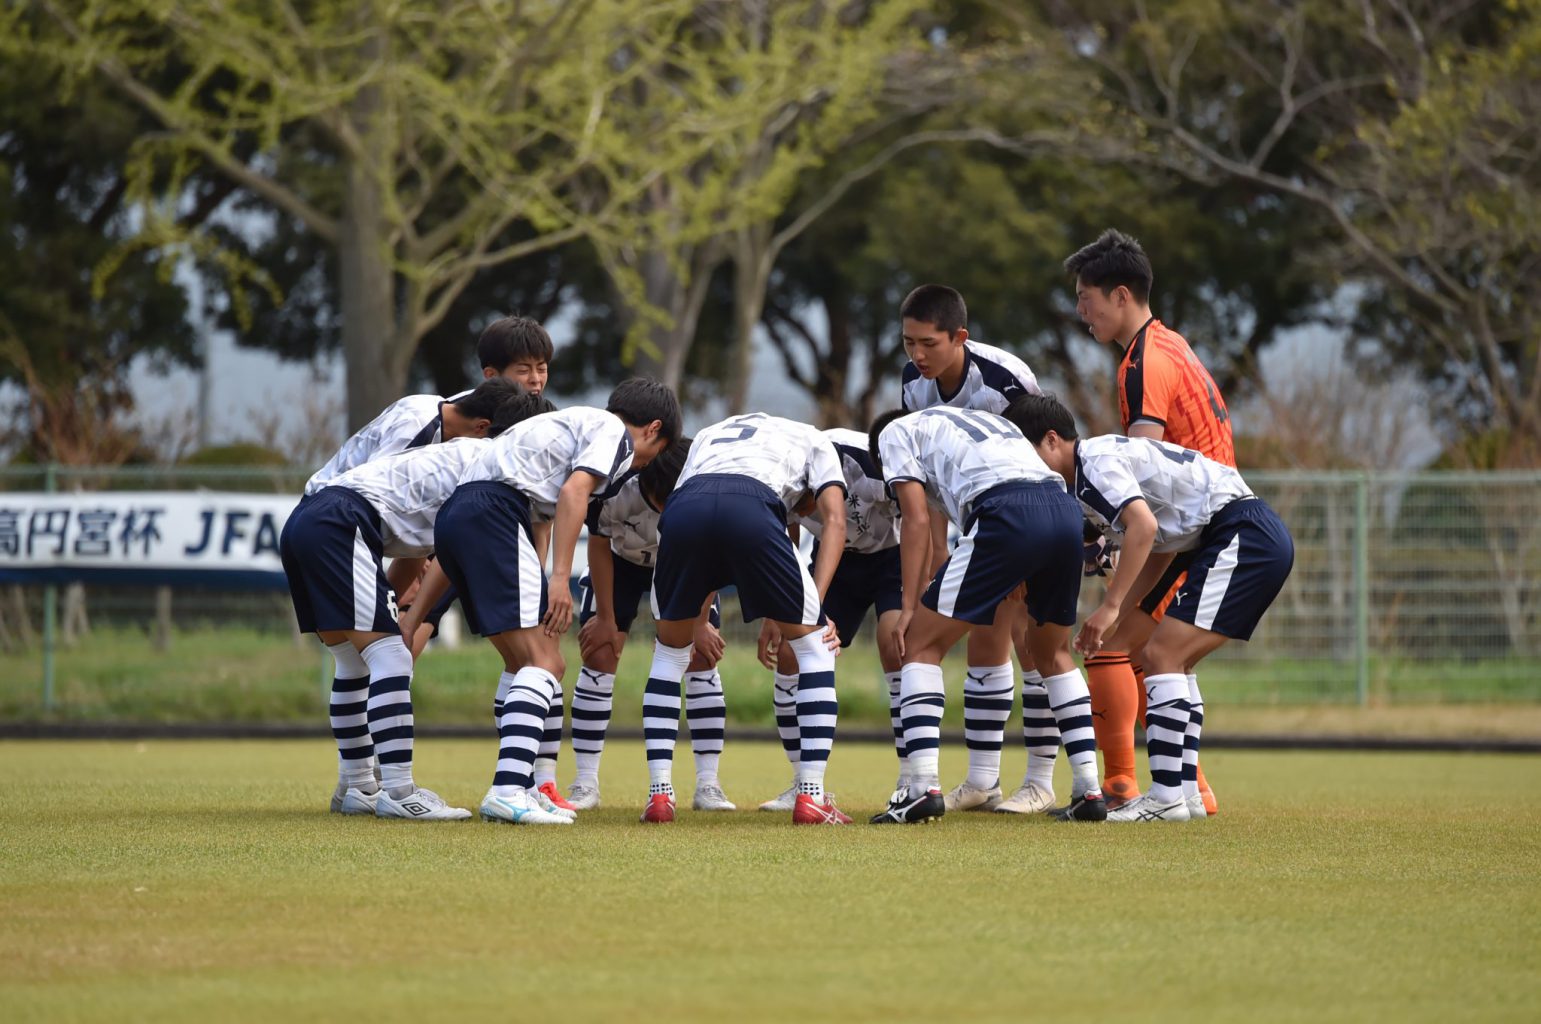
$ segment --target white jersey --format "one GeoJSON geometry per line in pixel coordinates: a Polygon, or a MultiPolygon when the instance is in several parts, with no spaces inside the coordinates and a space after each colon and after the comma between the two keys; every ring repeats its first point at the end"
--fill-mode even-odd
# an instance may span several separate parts
{"type": "Polygon", "coordinates": [[[599,478],[601,487],[619,478],[630,468],[634,452],[624,422],[613,413],[593,407],[572,407],[526,419],[500,434],[467,469],[460,482],[496,481],[519,491],[529,501],[532,520],[548,520],[554,517],[560,490],[571,475],[582,470],[599,478]]]}
{"type": "Polygon", "coordinates": [[[1131,438],[1120,435],[1106,435],[1078,441],[1075,448],[1075,495],[1094,523],[1104,531],[1122,534],[1125,525],[1118,521],[1122,509],[1135,499],[1143,499],[1157,520],[1157,536],[1152,550],[1163,553],[1189,550],[1197,546],[1201,532],[1219,510],[1231,502],[1253,495],[1237,470],[1188,449],[1147,438],[1131,438]]]}
{"type": "Polygon", "coordinates": [[[965,341],[965,365],[962,383],[954,395],[943,397],[937,381],[922,377],[912,361],[902,370],[901,403],[904,409],[914,411],[939,406],[973,409],[1000,414],[1016,399],[1025,395],[1041,393],[1034,374],[1020,358],[1005,350],[973,341],[965,341]]]}
{"type": "Polygon", "coordinates": [[[752,413],[732,417],[697,432],[676,487],[681,486],[695,475],[728,474],[749,477],[767,485],[782,502],[789,513],[807,494],[815,496],[828,486],[845,487],[845,477],[833,445],[820,431],[809,425],[763,413],[752,413]]]}
{"type": "Polygon", "coordinates": [[[592,534],[609,538],[612,552],[615,556],[640,566],[649,567],[654,566],[659,539],[658,526],[660,511],[652,506],[642,491],[639,476],[633,475],[622,484],[611,497],[594,502],[588,520],[588,528],[592,534]]]}
{"type": "Polygon", "coordinates": [[[332,458],[308,480],[303,493],[309,495],[334,482],[335,478],[376,458],[442,441],[442,422],[441,405],[446,400],[437,395],[422,394],[404,397],[388,407],[372,421],[346,441],[332,458]]]}
{"type": "Polygon", "coordinates": [[[432,553],[434,546],[434,526],[439,509],[454,491],[467,467],[484,456],[491,442],[485,439],[466,437],[439,444],[417,448],[375,459],[336,478],[330,486],[346,487],[362,495],[380,514],[384,554],[393,557],[422,557],[432,553]]]}
{"type": "MultiPolygon", "coordinates": [[[[846,486],[846,525],[845,550],[861,553],[871,553],[895,547],[899,542],[899,524],[898,509],[878,475],[866,447],[868,435],[851,429],[833,428],[822,432],[833,445],[840,459],[846,486]]],[[[816,513],[797,517],[797,522],[816,537],[822,536],[823,518],[816,513]]]]}
{"type": "Polygon", "coordinates": [[[922,483],[932,504],[940,504],[960,529],[967,523],[974,501],[985,492],[1005,482],[1053,482],[1063,489],[1064,479],[1049,469],[1017,427],[1001,417],[986,412],[939,406],[898,418],[883,429],[878,442],[889,493],[897,482],[912,481],[922,483]]]}

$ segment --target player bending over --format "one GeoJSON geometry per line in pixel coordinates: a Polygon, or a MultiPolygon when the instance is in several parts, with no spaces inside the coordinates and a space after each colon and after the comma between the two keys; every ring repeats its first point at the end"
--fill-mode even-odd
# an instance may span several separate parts
{"type": "Polygon", "coordinates": [[[680,436],[680,410],[673,392],[656,380],[636,378],[624,382],[611,393],[605,410],[580,406],[540,415],[503,433],[465,473],[440,515],[434,535],[438,559],[426,577],[415,609],[431,607],[448,580],[458,592],[470,630],[488,639],[505,661],[496,692],[500,748],[493,783],[479,807],[482,818],[519,824],[568,824],[575,816],[535,788],[532,768],[565,667],[558,640],[572,620],[571,561],[590,499],[602,486],[621,478],[629,468],[646,466],[680,436]],[[530,521],[537,516],[553,520],[553,578],[558,585],[550,588],[534,545],[530,521]]]}
{"type": "MultiPolygon", "coordinates": [[[[906,762],[898,711],[900,658],[891,633],[901,606],[897,511],[866,448],[866,436],[851,429],[833,428],[823,432],[838,454],[846,483],[845,522],[845,548],[824,600],[824,610],[837,627],[841,648],[849,647],[870,610],[876,608],[879,657],[889,689],[892,722],[900,768],[900,786],[904,785],[906,762]]],[[[789,644],[761,649],[760,661],[775,670],[773,698],[777,726],[785,752],[795,771],[800,748],[796,708],[798,664],[789,644]]],[[[817,565],[824,525],[811,496],[806,496],[795,510],[799,525],[814,534],[813,565],[817,565]]],[[[779,796],[760,805],[762,811],[791,811],[798,787],[794,784],[779,796]]]]}
{"type": "Polygon", "coordinates": [[[800,740],[793,824],[844,824],[850,821],[824,794],[823,783],[838,713],[834,671],[836,639],[821,608],[845,545],[844,477],[833,445],[814,427],[761,413],[731,417],[697,433],[677,486],[660,518],[658,557],[653,584],[658,635],[644,699],[644,722],[650,782],[643,822],[673,822],[675,814],[672,761],[679,719],[681,680],[691,659],[695,623],[720,588],[736,585],[745,622],[764,617],[761,646],[786,642],[794,651],[800,669],[796,708],[800,740]],[[788,516],[807,494],[825,520],[824,544],[811,576],[788,535],[788,516]]]}
{"type": "MultiPolygon", "coordinates": [[[[612,710],[616,669],[641,599],[651,591],[658,544],[658,522],[692,445],[688,438],[672,446],[642,472],[629,478],[611,498],[591,504],[589,519],[589,574],[580,581],[579,644],[583,662],[573,693],[571,738],[577,769],[568,799],[579,811],[600,806],[599,767],[612,710]]],[[[695,810],[730,811],[737,809],[724,795],[719,782],[719,762],[723,746],[726,708],[721,678],[715,667],[723,648],[718,603],[696,620],[692,658],[685,677],[685,711],[696,770],[695,810]]]]}
{"type": "Polygon", "coordinates": [[[1078,441],[1071,413],[1052,397],[1032,396],[1013,404],[1007,415],[1032,442],[1044,461],[1066,481],[1092,521],[1107,532],[1121,536],[1121,553],[1102,605],[1087,619],[1075,641],[1078,651],[1093,657],[1123,617],[1137,612],[1136,605],[1179,553],[1191,553],[1186,577],[1163,618],[1145,643],[1146,733],[1152,783],[1145,794],[1108,813],[1109,821],[1185,820],[1206,816],[1196,770],[1204,707],[1195,672],[1196,663],[1230,639],[1247,640],[1287,579],[1293,565],[1294,541],[1277,514],[1251,492],[1238,472],[1193,451],[1155,440],[1108,435],[1078,441]]]}
{"type": "MultiPolygon", "coordinates": [[[[397,621],[394,592],[381,565],[383,556],[418,560],[432,552],[435,517],[456,486],[461,472],[484,453],[490,443],[467,437],[374,458],[336,476],[304,500],[287,521],[280,538],[280,552],[301,632],[316,632],[335,658],[336,670],[331,692],[330,718],[339,753],[339,783],[331,804],[334,812],[423,820],[465,818],[470,812],[448,807],[435,793],[417,788],[413,780],[412,659],[397,621]]],[[[478,430],[495,436],[531,412],[535,398],[510,385],[515,391],[478,430]]]]}
{"type": "MultiPolygon", "coordinates": [[[[1068,723],[1084,718],[1089,697],[1084,679],[1073,663],[1067,641],[1075,619],[1082,564],[1081,514],[1059,478],[1041,461],[1017,429],[1001,417],[975,410],[934,407],[911,415],[898,410],[877,418],[870,433],[870,451],[900,508],[904,604],[894,630],[902,659],[900,707],[910,782],[893,794],[885,811],[872,818],[873,823],[916,823],[941,817],[947,809],[939,787],[938,758],[940,724],[945,701],[941,659],[968,630],[998,623],[1001,603],[1026,589],[1027,647],[1069,739],[1082,740],[1068,723]],[[941,505],[964,530],[957,548],[934,576],[930,571],[930,523],[933,505],[941,505]]],[[[1099,820],[1107,814],[1097,783],[1095,744],[1078,742],[1070,759],[1073,775],[1072,800],[1059,816],[1068,820],[1099,820]]]]}

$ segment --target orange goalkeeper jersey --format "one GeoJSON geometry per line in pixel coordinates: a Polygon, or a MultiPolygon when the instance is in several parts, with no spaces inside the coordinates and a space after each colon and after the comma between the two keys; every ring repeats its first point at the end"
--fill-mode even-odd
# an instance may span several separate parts
{"type": "Polygon", "coordinates": [[[1132,423],[1144,419],[1164,426],[1164,441],[1197,451],[1211,459],[1233,467],[1236,463],[1233,436],[1228,411],[1216,384],[1183,337],[1152,317],[1137,333],[1123,355],[1117,370],[1117,384],[1122,424],[1126,433],[1132,423]]]}

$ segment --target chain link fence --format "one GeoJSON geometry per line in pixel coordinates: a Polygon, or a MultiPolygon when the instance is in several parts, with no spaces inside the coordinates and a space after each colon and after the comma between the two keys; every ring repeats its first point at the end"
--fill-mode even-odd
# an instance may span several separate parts
{"type": "MultiPolygon", "coordinates": [[[[1279,512],[1294,534],[1298,555],[1292,577],[1250,644],[1230,644],[1206,662],[1206,679],[1221,685],[1231,702],[1288,704],[1541,701],[1541,472],[1375,474],[1252,472],[1247,479],[1279,512]]],[[[296,633],[285,594],[188,589],[91,586],[53,588],[12,586],[0,593],[0,657],[9,690],[43,685],[43,633],[54,630],[63,649],[87,643],[95,649],[90,671],[106,678],[120,664],[123,676],[205,655],[219,635],[239,633],[247,644],[314,653],[296,633]]],[[[211,490],[298,494],[307,473],[287,468],[99,468],[24,467],[0,469],[0,506],[6,492],[54,490],[211,490]]],[[[730,644],[754,645],[758,627],[741,624],[731,597],[724,610],[724,632],[730,644]]],[[[1101,583],[1089,580],[1082,593],[1083,612],[1100,600],[1101,583]]],[[[61,663],[61,694],[82,683],[67,676],[78,670],[61,663]]],[[[632,635],[641,639],[649,632],[645,606],[632,635]]],[[[132,678],[113,682],[131,688],[132,678]]]]}

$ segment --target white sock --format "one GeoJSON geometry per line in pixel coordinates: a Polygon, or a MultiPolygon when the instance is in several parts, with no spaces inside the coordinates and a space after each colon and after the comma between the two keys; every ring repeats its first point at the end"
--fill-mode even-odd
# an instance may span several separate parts
{"type": "Polygon", "coordinates": [[[900,714],[900,702],[902,679],[902,674],[898,671],[885,673],[885,680],[888,688],[891,724],[894,737],[895,748],[899,763],[899,785],[902,789],[908,778],[908,768],[902,720],[900,714]]]}
{"type": "Polygon", "coordinates": [[[615,674],[582,667],[574,687],[571,714],[571,738],[576,769],[575,783],[598,788],[598,772],[612,710],[615,674]]]}
{"type": "Polygon", "coordinates": [[[945,705],[945,690],[942,668],[937,665],[911,663],[903,666],[901,673],[901,710],[911,785],[918,788],[939,787],[939,748],[940,724],[945,705]]]}
{"type": "Polygon", "coordinates": [[[797,729],[796,700],[797,675],[775,672],[773,682],[773,708],[777,729],[785,755],[794,769],[798,761],[800,742],[797,729]]]}
{"type": "Polygon", "coordinates": [[[964,684],[964,723],[968,760],[967,782],[976,788],[989,789],[999,785],[1001,757],[1006,723],[1012,710],[1014,692],[1012,663],[1008,662],[999,666],[968,666],[964,684]]]}
{"type": "Polygon", "coordinates": [[[1043,678],[1037,670],[1022,673],[1023,740],[1028,754],[1024,785],[1030,784],[1052,792],[1054,772],[1059,746],[1059,729],[1050,705],[1048,694],[1043,678]]]}
{"type": "Polygon", "coordinates": [[[685,678],[685,712],[695,768],[697,786],[718,784],[720,757],[724,746],[726,705],[721,677],[715,669],[688,673],[685,678]]]}
{"type": "Polygon", "coordinates": [[[691,658],[692,647],[674,648],[656,642],[643,702],[643,723],[650,781],[649,795],[672,794],[672,766],[681,710],[681,682],[691,658]]]}
{"type": "Polygon", "coordinates": [[[1152,781],[1146,795],[1154,802],[1165,804],[1184,798],[1181,782],[1183,747],[1188,720],[1188,683],[1186,675],[1181,673],[1147,675],[1145,682],[1147,693],[1146,735],[1149,764],[1152,781]]]}
{"type": "Polygon", "coordinates": [[[381,785],[392,798],[404,797],[416,789],[412,773],[414,738],[414,719],[410,691],[413,668],[413,658],[400,636],[386,636],[372,643],[361,652],[361,657],[369,667],[370,675],[368,706],[368,723],[381,771],[381,785]]]}
{"type": "Polygon", "coordinates": [[[1091,711],[1091,700],[1086,679],[1078,668],[1068,672],[1044,679],[1044,685],[1073,774],[1072,797],[1078,797],[1089,791],[1098,790],[1097,751],[1091,711]]]}
{"type": "Polygon", "coordinates": [[[1196,674],[1189,673],[1187,677],[1189,692],[1188,698],[1190,714],[1184,740],[1182,779],[1182,789],[1185,798],[1200,795],[1197,773],[1200,743],[1204,720],[1204,703],[1198,684],[1196,674]]]}
{"type": "Polygon", "coordinates": [[[838,703],[835,684],[835,654],[826,645],[821,631],[815,631],[790,642],[799,666],[796,706],[799,745],[799,756],[795,771],[798,792],[812,797],[821,804],[824,800],[823,783],[838,720],[838,703]]]}

